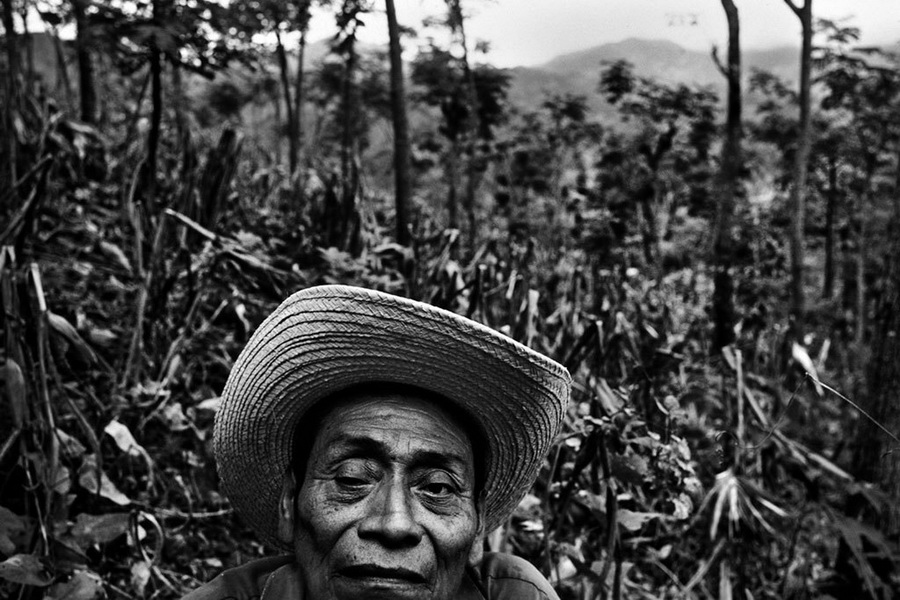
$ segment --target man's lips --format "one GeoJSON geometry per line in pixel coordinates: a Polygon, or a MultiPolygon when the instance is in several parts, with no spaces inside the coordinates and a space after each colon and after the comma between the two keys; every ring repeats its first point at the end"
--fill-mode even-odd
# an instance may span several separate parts
{"type": "Polygon", "coordinates": [[[414,571],[400,567],[387,567],[371,564],[364,564],[362,565],[355,565],[344,568],[339,571],[341,575],[356,579],[372,579],[391,580],[411,583],[416,584],[422,584],[426,583],[425,577],[414,571]]]}

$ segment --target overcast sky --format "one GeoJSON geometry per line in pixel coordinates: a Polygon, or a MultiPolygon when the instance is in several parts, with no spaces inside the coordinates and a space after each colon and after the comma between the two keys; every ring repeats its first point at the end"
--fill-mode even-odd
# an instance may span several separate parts
{"type": "MultiPolygon", "coordinates": [[[[463,0],[464,9],[470,16],[467,33],[474,40],[486,40],[491,43],[490,62],[503,67],[540,64],[558,55],[628,38],[669,39],[692,49],[707,49],[714,43],[725,45],[727,33],[724,14],[720,0],[463,0]]],[[[900,51],[900,0],[813,0],[814,18],[847,19],[846,23],[862,29],[862,43],[890,45],[900,51]]],[[[746,49],[788,44],[799,46],[800,24],[783,0],[736,0],[741,20],[742,44],[746,49]]],[[[444,4],[441,0],[395,0],[400,24],[419,29],[423,16],[440,14],[444,4]]],[[[327,37],[333,33],[333,16],[321,15],[313,20],[312,39],[327,37]]],[[[383,14],[369,21],[364,39],[380,43],[384,38],[383,14]]]]}

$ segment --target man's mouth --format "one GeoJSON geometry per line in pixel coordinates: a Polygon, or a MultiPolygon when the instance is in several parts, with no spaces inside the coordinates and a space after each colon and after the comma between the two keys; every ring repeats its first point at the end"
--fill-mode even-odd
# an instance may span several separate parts
{"type": "Polygon", "coordinates": [[[340,574],[347,577],[358,579],[393,581],[405,583],[420,584],[425,584],[426,580],[424,576],[414,571],[400,567],[387,567],[371,564],[365,564],[361,565],[354,565],[340,570],[340,574]]]}

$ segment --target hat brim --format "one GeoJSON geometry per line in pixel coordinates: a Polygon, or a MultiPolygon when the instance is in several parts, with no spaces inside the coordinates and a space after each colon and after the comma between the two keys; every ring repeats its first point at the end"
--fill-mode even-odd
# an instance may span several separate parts
{"type": "Polygon", "coordinates": [[[278,505],[284,478],[292,458],[293,438],[298,422],[316,403],[340,390],[368,382],[396,383],[422,388],[449,400],[481,426],[485,445],[484,467],[483,516],[486,532],[505,521],[535,480],[565,412],[571,383],[569,374],[563,366],[496,331],[448,311],[385,293],[347,286],[321,286],[304,290],[289,297],[260,325],[239,356],[226,383],[214,428],[214,447],[222,488],[237,511],[265,542],[286,549],[278,539],[278,505]]]}

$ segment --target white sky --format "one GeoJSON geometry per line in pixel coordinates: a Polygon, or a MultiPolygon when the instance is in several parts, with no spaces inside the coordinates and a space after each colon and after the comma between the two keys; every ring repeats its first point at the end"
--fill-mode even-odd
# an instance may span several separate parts
{"type": "MultiPolygon", "coordinates": [[[[489,61],[498,66],[537,65],[561,54],[631,37],[671,40],[691,49],[708,49],[714,43],[724,45],[727,40],[725,17],[720,0],[463,0],[464,10],[471,16],[466,26],[470,39],[491,41],[489,61]]],[[[846,24],[861,28],[862,43],[891,45],[900,51],[900,0],[812,0],[814,18],[847,19],[846,24]]],[[[741,20],[741,37],[743,48],[756,48],[787,44],[799,46],[800,22],[783,0],[736,0],[741,20]]],[[[423,16],[441,14],[444,4],[441,0],[395,0],[399,23],[420,30],[423,16]]],[[[366,41],[383,43],[386,38],[386,25],[382,14],[372,16],[362,37],[366,41]]],[[[311,40],[333,35],[333,16],[319,13],[312,21],[311,40]]],[[[380,8],[383,2],[376,0],[375,5],[380,8]]]]}

